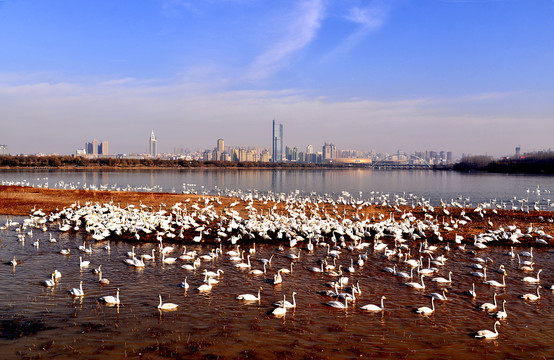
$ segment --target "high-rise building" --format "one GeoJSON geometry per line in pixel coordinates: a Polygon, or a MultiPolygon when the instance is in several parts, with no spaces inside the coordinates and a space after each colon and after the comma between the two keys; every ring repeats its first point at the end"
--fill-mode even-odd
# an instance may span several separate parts
{"type": "Polygon", "coordinates": [[[323,155],[323,160],[327,160],[336,158],[337,156],[337,150],[335,145],[325,143],[322,149],[323,155]]]}
{"type": "Polygon", "coordinates": [[[515,157],[518,158],[520,157],[520,146],[517,146],[515,149],[515,157]]]}
{"type": "Polygon", "coordinates": [[[9,151],[8,153],[8,145],[0,145],[0,155],[8,155],[9,151]]]}
{"type": "Polygon", "coordinates": [[[155,157],[156,157],[158,153],[157,146],[157,140],[154,134],[154,133],[153,129],[149,140],[149,155],[155,157]]]}
{"type": "Polygon", "coordinates": [[[219,153],[223,153],[224,151],[224,139],[218,139],[217,142],[217,150],[219,153]]]}
{"type": "Polygon", "coordinates": [[[97,155],[98,153],[98,142],[95,138],[92,142],[89,142],[85,144],[85,150],[87,155],[97,155]]]}
{"type": "Polygon", "coordinates": [[[283,124],[276,124],[275,119],[273,121],[273,127],[272,150],[272,162],[281,162],[283,159],[283,124]]]}
{"type": "Polygon", "coordinates": [[[107,155],[109,154],[108,147],[108,141],[103,141],[98,144],[98,146],[97,151],[98,155],[107,155]]]}
{"type": "Polygon", "coordinates": [[[307,154],[313,154],[314,152],[313,147],[314,146],[310,144],[310,145],[307,146],[306,151],[307,154]]]}

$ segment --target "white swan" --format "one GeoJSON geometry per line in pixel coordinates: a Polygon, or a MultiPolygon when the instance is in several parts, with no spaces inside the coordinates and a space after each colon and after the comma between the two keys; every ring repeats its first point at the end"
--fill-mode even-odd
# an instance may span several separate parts
{"type": "Polygon", "coordinates": [[[78,258],[80,259],[80,263],[79,263],[81,268],[86,267],[88,267],[90,265],[90,261],[84,261],[83,262],[82,257],[78,258]]]}
{"type": "Polygon", "coordinates": [[[170,257],[166,258],[165,255],[167,253],[163,252],[162,253],[162,262],[166,264],[171,264],[175,263],[177,259],[174,257],[170,257]]]}
{"type": "Polygon", "coordinates": [[[330,306],[330,307],[342,309],[347,309],[348,305],[348,299],[346,296],[344,299],[344,305],[342,302],[338,301],[331,301],[326,303],[326,305],[330,306]]]}
{"type": "Polygon", "coordinates": [[[451,283],[452,281],[451,277],[452,273],[452,271],[450,271],[448,277],[448,279],[446,279],[442,277],[436,277],[432,279],[433,282],[444,283],[451,283]]]}
{"type": "Polygon", "coordinates": [[[106,278],[103,278],[102,273],[101,271],[99,274],[99,281],[98,279],[99,284],[103,285],[107,285],[111,282],[106,278]]]}
{"type": "Polygon", "coordinates": [[[380,308],[379,306],[373,304],[369,304],[361,307],[361,309],[368,311],[383,311],[384,309],[384,300],[387,297],[383,296],[381,298],[381,304],[380,308]]]}
{"type": "Polygon", "coordinates": [[[406,286],[411,287],[417,289],[423,289],[425,288],[424,279],[423,281],[424,275],[421,275],[421,284],[420,284],[416,282],[412,282],[406,283],[405,282],[406,286]]]}
{"type": "Polygon", "coordinates": [[[435,310],[434,302],[435,298],[433,297],[431,297],[431,302],[432,308],[426,307],[426,306],[418,308],[416,311],[416,313],[426,315],[432,314],[435,310]]]}
{"type": "Polygon", "coordinates": [[[497,325],[501,325],[499,321],[495,321],[494,326],[494,331],[486,330],[480,330],[476,333],[475,338],[494,338],[498,337],[497,325]]]}
{"type": "Polygon", "coordinates": [[[261,292],[262,288],[261,286],[258,290],[258,295],[256,296],[252,294],[242,294],[237,296],[236,298],[237,300],[248,301],[260,301],[261,299],[261,292]]]}
{"type": "Polygon", "coordinates": [[[543,269],[539,269],[537,273],[537,274],[536,278],[532,277],[526,277],[521,280],[524,282],[532,283],[536,283],[540,282],[540,280],[539,275],[542,270],[543,269]]]}
{"type": "Polygon", "coordinates": [[[52,287],[56,285],[56,283],[54,279],[54,274],[52,274],[50,279],[47,279],[43,281],[43,285],[47,287],[52,287]]]}
{"type": "Polygon", "coordinates": [[[212,289],[212,279],[213,278],[209,277],[207,278],[208,282],[207,284],[204,284],[198,287],[197,290],[201,292],[204,291],[208,291],[212,289]]]}
{"type": "Polygon", "coordinates": [[[296,292],[293,292],[292,295],[293,302],[291,304],[289,301],[281,300],[283,301],[278,301],[273,304],[275,306],[283,306],[283,302],[285,308],[296,308],[296,303],[295,298],[296,292]]]}
{"type": "Polygon", "coordinates": [[[476,284],[472,283],[472,290],[469,290],[465,292],[465,294],[470,296],[475,297],[477,296],[475,290],[475,285],[476,284]]]}
{"type": "Polygon", "coordinates": [[[235,265],[236,268],[250,268],[251,266],[250,259],[250,255],[248,255],[247,258],[247,263],[243,263],[243,262],[236,264],[235,265]]]}
{"type": "Polygon", "coordinates": [[[497,308],[497,303],[496,298],[497,294],[495,292],[493,295],[493,304],[489,303],[484,303],[478,307],[482,310],[493,310],[497,308]]]}
{"type": "Polygon", "coordinates": [[[78,288],[73,288],[68,292],[73,296],[80,297],[85,295],[83,290],[82,287],[82,281],[80,281],[80,287],[78,288]]]}
{"type": "Polygon", "coordinates": [[[502,275],[502,283],[497,282],[496,280],[492,280],[484,281],[483,283],[490,286],[497,287],[504,287],[506,286],[505,281],[505,275],[502,275]]]}
{"type": "Polygon", "coordinates": [[[266,265],[264,262],[263,267],[263,271],[258,269],[256,269],[249,271],[249,274],[254,275],[261,275],[266,273],[266,265]]]}
{"type": "Polygon", "coordinates": [[[156,307],[160,310],[173,310],[177,309],[179,305],[174,303],[162,303],[162,298],[160,293],[159,296],[159,305],[156,307]]]}
{"type": "Polygon", "coordinates": [[[505,307],[506,300],[503,300],[502,306],[502,310],[497,312],[494,316],[499,319],[503,319],[507,318],[507,313],[505,307]]]}
{"type": "Polygon", "coordinates": [[[120,291],[118,287],[117,289],[115,298],[114,296],[104,296],[98,299],[100,301],[107,304],[120,304],[119,291],[120,291]]]}
{"type": "Polygon", "coordinates": [[[285,303],[286,299],[284,298],[287,296],[283,295],[283,305],[280,307],[275,308],[272,312],[272,315],[275,316],[282,316],[286,314],[286,310],[285,303]]]}
{"type": "Polygon", "coordinates": [[[179,286],[185,289],[188,289],[189,287],[189,285],[187,281],[187,277],[186,276],[184,280],[179,286]]]}
{"type": "Polygon", "coordinates": [[[538,285],[536,289],[536,295],[534,294],[529,293],[527,294],[521,295],[521,298],[525,300],[534,301],[540,299],[539,288],[542,286],[538,285]]]}
{"type": "Polygon", "coordinates": [[[448,300],[445,293],[449,291],[447,289],[443,289],[443,290],[442,294],[438,293],[431,293],[429,296],[435,299],[439,300],[444,301],[448,300]]]}

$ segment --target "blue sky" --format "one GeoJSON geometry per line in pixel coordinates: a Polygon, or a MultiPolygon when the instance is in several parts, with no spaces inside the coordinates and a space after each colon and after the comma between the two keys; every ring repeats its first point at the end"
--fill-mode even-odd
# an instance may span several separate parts
{"type": "Polygon", "coordinates": [[[298,0],[294,1],[236,0],[146,0],[142,1],[84,0],[46,1],[0,0],[0,116],[2,123],[0,143],[9,145],[10,153],[56,152],[69,155],[93,138],[109,141],[111,153],[145,152],[151,129],[158,135],[160,151],[172,151],[176,146],[194,149],[212,148],[221,136],[229,145],[270,147],[272,118],[284,124],[285,144],[305,148],[309,143],[319,149],[324,142],[333,142],[341,149],[375,150],[379,152],[430,150],[450,150],[459,155],[463,153],[502,155],[511,153],[517,144],[525,151],[554,148],[554,0],[298,0]]]}

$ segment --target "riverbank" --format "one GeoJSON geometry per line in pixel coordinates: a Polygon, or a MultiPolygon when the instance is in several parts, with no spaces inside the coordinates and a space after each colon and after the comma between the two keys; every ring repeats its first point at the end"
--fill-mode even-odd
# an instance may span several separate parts
{"type": "MultiPolygon", "coordinates": [[[[95,204],[112,204],[122,208],[134,207],[146,211],[155,212],[162,209],[168,210],[176,204],[188,204],[188,209],[209,207],[211,212],[217,216],[228,213],[232,209],[241,219],[257,221],[266,220],[264,214],[274,213],[279,214],[302,213],[309,217],[354,225],[366,219],[371,223],[389,220],[400,224],[405,221],[406,213],[410,215],[412,223],[419,221],[434,226],[422,232],[429,242],[454,242],[457,236],[461,237],[465,243],[473,243],[474,237],[489,233],[494,234],[512,227],[520,229],[522,235],[517,239],[522,245],[553,246],[552,240],[548,238],[554,234],[554,213],[545,211],[522,211],[498,209],[472,209],[456,207],[401,206],[389,205],[334,203],[311,204],[301,201],[297,203],[262,199],[220,197],[184,194],[88,190],[66,190],[11,186],[0,186],[0,215],[10,215],[27,216],[38,210],[47,215],[61,212],[65,208],[84,206],[86,203],[95,204]],[[539,232],[527,235],[529,228],[539,232]]],[[[202,241],[215,242],[217,238],[217,221],[202,221],[195,219],[209,230],[202,241]]],[[[171,242],[190,242],[195,234],[193,229],[185,232],[181,238],[169,238],[171,242]]],[[[263,242],[268,239],[251,235],[247,240],[263,242]]],[[[155,241],[155,237],[146,236],[141,241],[155,241]]],[[[503,245],[512,244],[507,241],[491,241],[503,245]]]]}

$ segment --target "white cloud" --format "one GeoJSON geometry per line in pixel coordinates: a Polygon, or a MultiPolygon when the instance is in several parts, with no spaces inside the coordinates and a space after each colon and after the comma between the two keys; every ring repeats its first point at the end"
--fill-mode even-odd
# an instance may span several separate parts
{"type": "Polygon", "coordinates": [[[291,15],[293,19],[283,19],[283,24],[289,24],[284,29],[283,37],[267,50],[257,57],[249,69],[248,77],[254,80],[264,79],[273,74],[286,65],[291,55],[297,52],[309,44],[316,36],[324,17],[325,5],[323,0],[310,0],[301,2],[291,15]]]}

